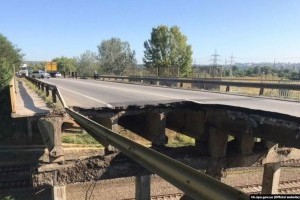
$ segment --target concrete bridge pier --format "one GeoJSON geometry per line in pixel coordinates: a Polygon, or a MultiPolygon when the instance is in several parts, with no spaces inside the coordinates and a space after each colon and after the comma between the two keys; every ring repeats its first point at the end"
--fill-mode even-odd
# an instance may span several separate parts
{"type": "MultiPolygon", "coordinates": [[[[119,128],[118,127],[117,121],[118,123],[118,118],[110,116],[108,117],[100,117],[97,116],[93,117],[93,120],[100,124],[108,129],[109,129],[115,132],[118,132],[119,128]]],[[[110,153],[113,148],[107,141],[103,140],[100,142],[104,147],[104,152],[106,155],[110,153]]]]}
{"type": "Polygon", "coordinates": [[[211,157],[211,161],[208,165],[206,172],[206,174],[210,175],[216,179],[221,180],[222,174],[222,164],[221,166],[222,161],[221,161],[226,155],[227,148],[228,134],[222,130],[211,126],[208,129],[208,147],[209,153],[211,157]]]}
{"type": "Polygon", "coordinates": [[[238,153],[242,154],[243,155],[248,155],[252,153],[253,153],[254,143],[254,137],[252,133],[251,134],[251,130],[250,132],[248,132],[241,134],[236,137],[237,143],[237,149],[238,153]]]}
{"type": "Polygon", "coordinates": [[[209,153],[212,158],[221,158],[226,156],[227,145],[228,137],[227,132],[226,134],[223,130],[213,127],[209,127],[209,137],[208,141],[209,145],[209,153]]]}
{"type": "Polygon", "coordinates": [[[161,112],[161,113],[154,112],[150,112],[146,114],[145,123],[145,133],[147,138],[149,138],[152,143],[152,145],[163,145],[167,143],[167,136],[165,135],[166,123],[166,118],[165,113],[161,112]]]}
{"type": "Polygon", "coordinates": [[[64,160],[64,150],[62,146],[61,132],[61,128],[63,121],[63,117],[59,116],[54,116],[56,117],[43,117],[38,120],[37,124],[43,139],[49,151],[50,158],[50,162],[59,162],[64,160]]]}
{"type": "Polygon", "coordinates": [[[167,136],[165,135],[166,123],[166,117],[164,112],[156,111],[158,112],[148,111],[147,112],[139,113],[125,114],[118,119],[118,124],[123,127],[152,142],[152,145],[156,146],[155,145],[159,146],[164,145],[167,143],[167,136]]]}
{"type": "Polygon", "coordinates": [[[206,150],[207,150],[208,135],[208,131],[206,129],[207,126],[205,120],[205,114],[203,111],[181,110],[177,110],[175,111],[169,112],[167,116],[167,128],[186,135],[190,137],[195,138],[195,145],[201,149],[201,151],[206,150]]]}

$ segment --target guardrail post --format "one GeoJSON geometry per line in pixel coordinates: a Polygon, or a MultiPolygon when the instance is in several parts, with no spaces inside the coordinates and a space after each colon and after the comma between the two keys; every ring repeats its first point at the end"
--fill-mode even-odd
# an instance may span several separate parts
{"type": "Polygon", "coordinates": [[[45,84],[44,83],[40,84],[42,85],[42,90],[41,88],[42,92],[45,92],[45,84]]]}
{"type": "Polygon", "coordinates": [[[150,200],[150,175],[139,175],[135,177],[135,186],[136,190],[135,195],[136,200],[150,200]]]}
{"type": "Polygon", "coordinates": [[[50,96],[49,95],[49,86],[46,86],[46,97],[50,96]]]}
{"type": "Polygon", "coordinates": [[[280,162],[275,162],[277,163],[268,163],[264,164],[263,182],[262,187],[262,194],[278,194],[278,189],[280,177],[280,162]]]}
{"type": "Polygon", "coordinates": [[[230,86],[226,86],[226,92],[230,92],[230,86]]]}
{"type": "Polygon", "coordinates": [[[56,103],[57,101],[56,95],[57,93],[57,89],[55,88],[56,89],[52,89],[52,99],[53,103],[56,103]]]}
{"type": "Polygon", "coordinates": [[[260,88],[259,95],[263,95],[264,91],[264,88],[260,88]]]}

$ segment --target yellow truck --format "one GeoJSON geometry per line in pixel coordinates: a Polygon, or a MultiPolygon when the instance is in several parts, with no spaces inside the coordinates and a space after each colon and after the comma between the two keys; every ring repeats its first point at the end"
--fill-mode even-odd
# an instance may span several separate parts
{"type": "Polygon", "coordinates": [[[55,76],[58,71],[57,67],[57,63],[55,62],[47,62],[45,68],[45,72],[49,73],[51,76],[51,77],[55,77],[55,76]]]}

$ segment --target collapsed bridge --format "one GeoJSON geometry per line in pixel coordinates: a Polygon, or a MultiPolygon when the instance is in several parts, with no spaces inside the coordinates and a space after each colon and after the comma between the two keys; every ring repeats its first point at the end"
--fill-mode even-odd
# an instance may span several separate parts
{"type": "MultiPolygon", "coordinates": [[[[165,132],[167,128],[196,139],[195,148],[201,150],[198,155],[208,155],[216,159],[225,157],[234,151],[234,157],[239,158],[237,162],[235,159],[235,166],[241,166],[250,165],[257,161],[259,155],[254,159],[249,159],[254,152],[257,146],[265,148],[272,142],[291,147],[299,148],[299,130],[300,124],[297,116],[289,115],[282,113],[267,111],[245,107],[241,107],[230,105],[220,105],[203,103],[193,100],[193,102],[176,97],[176,101],[168,99],[164,99],[165,103],[156,103],[156,105],[142,105],[132,106],[108,103],[115,108],[108,108],[103,106],[106,102],[101,100],[102,108],[86,108],[73,106],[73,110],[77,111],[93,120],[91,121],[84,119],[68,108],[66,108],[67,112],[84,128],[89,132],[108,149],[113,139],[105,128],[102,136],[97,134],[98,126],[93,122],[97,122],[115,132],[123,128],[141,136],[151,142],[153,146],[162,146],[166,144],[167,138],[165,132]],[[235,138],[228,143],[228,136],[235,138]]],[[[64,160],[64,151],[61,145],[60,133],[63,120],[63,116],[59,114],[54,114],[38,118],[39,127],[49,150],[53,161],[59,162],[64,160]]],[[[50,95],[49,90],[61,99],[62,96],[55,86],[45,83],[38,83],[41,89],[46,89],[46,95],[50,95]]],[[[65,93],[78,93],[81,98],[87,96],[76,91],[72,91],[64,86],[65,93]]],[[[217,177],[220,168],[211,173],[217,177]]],[[[133,148],[134,143],[128,149],[130,153],[133,148]]],[[[189,194],[193,195],[194,191],[190,191],[188,187],[189,194]]],[[[170,95],[159,95],[166,98],[170,95]]],[[[178,182],[180,187],[186,188],[178,182]]],[[[178,180],[172,180],[173,184],[178,180]]],[[[238,193],[228,192],[234,195],[238,193]]],[[[108,89],[113,89],[110,85],[108,89]]],[[[145,167],[150,167],[147,163],[145,167]]],[[[121,88],[123,91],[128,89],[121,88]]],[[[148,92],[143,92],[144,95],[148,92]]]]}

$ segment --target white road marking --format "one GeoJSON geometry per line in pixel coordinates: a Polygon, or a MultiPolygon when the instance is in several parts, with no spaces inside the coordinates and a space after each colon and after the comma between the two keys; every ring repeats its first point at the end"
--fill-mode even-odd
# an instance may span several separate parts
{"type": "Polygon", "coordinates": [[[60,86],[57,87],[64,90],[66,90],[75,94],[82,96],[86,98],[88,98],[95,101],[99,102],[105,105],[110,108],[112,108],[114,107],[110,104],[99,100],[89,96],[76,92],[73,91],[60,86]]]}

